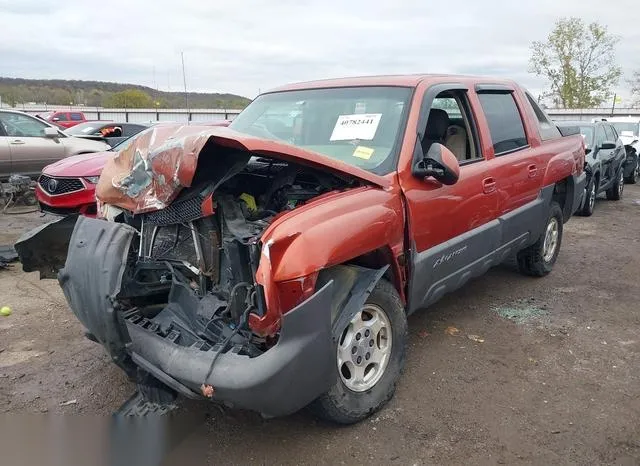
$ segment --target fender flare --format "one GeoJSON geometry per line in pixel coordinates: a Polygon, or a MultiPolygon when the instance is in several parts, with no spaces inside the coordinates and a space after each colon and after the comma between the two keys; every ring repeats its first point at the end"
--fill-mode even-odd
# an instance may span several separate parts
{"type": "Polygon", "coordinates": [[[344,327],[361,309],[369,295],[390,267],[387,265],[379,269],[373,269],[352,265],[339,265],[320,271],[316,288],[320,288],[333,279],[334,285],[334,290],[331,302],[331,330],[334,343],[337,339],[337,330],[344,327]]]}

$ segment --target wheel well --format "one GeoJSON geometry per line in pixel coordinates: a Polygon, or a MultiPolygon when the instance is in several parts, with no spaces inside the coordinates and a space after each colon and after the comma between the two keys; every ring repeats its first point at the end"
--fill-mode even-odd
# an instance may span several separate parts
{"type": "Polygon", "coordinates": [[[563,221],[566,222],[570,218],[571,214],[570,210],[571,208],[570,203],[566,201],[573,198],[573,180],[568,178],[556,183],[554,189],[552,200],[558,203],[563,213],[563,221]]]}
{"type": "Polygon", "coordinates": [[[356,265],[373,269],[379,269],[388,265],[389,267],[385,273],[384,278],[393,284],[401,298],[404,302],[405,298],[404,285],[399,274],[398,265],[393,258],[393,255],[390,249],[383,247],[369,252],[354,258],[348,261],[347,264],[356,265]]]}

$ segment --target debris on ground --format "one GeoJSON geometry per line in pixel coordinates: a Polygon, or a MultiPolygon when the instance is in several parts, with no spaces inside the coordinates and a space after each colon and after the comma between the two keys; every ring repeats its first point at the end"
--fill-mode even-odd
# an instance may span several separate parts
{"type": "Polygon", "coordinates": [[[491,309],[500,316],[506,319],[511,320],[518,324],[521,324],[547,315],[548,313],[544,308],[536,306],[534,298],[529,298],[525,299],[520,299],[509,305],[494,307],[491,309]]]}
{"type": "Polygon", "coordinates": [[[418,335],[422,338],[428,337],[430,335],[428,331],[424,330],[420,331],[418,335]]]}
{"type": "Polygon", "coordinates": [[[484,343],[485,341],[484,339],[477,335],[473,335],[469,334],[471,335],[467,335],[468,339],[478,343],[484,343]]]}
{"type": "Polygon", "coordinates": [[[3,214],[23,214],[37,211],[37,200],[35,196],[35,190],[36,182],[27,176],[14,174],[10,176],[7,183],[0,183],[0,205],[4,206],[0,209],[3,214]]]}
{"type": "Polygon", "coordinates": [[[9,264],[18,260],[18,256],[13,246],[0,246],[0,269],[8,268],[9,264]]]}
{"type": "Polygon", "coordinates": [[[457,336],[460,334],[460,330],[457,328],[453,326],[450,326],[445,329],[445,334],[449,335],[450,336],[457,336]]]}
{"type": "Polygon", "coordinates": [[[4,306],[0,308],[0,315],[5,316],[10,316],[12,312],[11,308],[8,306],[4,306]]]}
{"type": "Polygon", "coordinates": [[[62,407],[66,406],[73,405],[77,404],[77,400],[75,399],[64,402],[61,402],[60,405],[62,407]]]}

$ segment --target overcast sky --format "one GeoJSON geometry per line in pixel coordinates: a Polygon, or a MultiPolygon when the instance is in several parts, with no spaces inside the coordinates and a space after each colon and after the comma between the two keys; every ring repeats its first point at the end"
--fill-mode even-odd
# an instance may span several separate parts
{"type": "MultiPolygon", "coordinates": [[[[202,0],[116,0],[97,2],[82,0],[0,0],[0,76],[32,78],[59,78],[127,82],[173,90],[182,90],[180,52],[184,51],[188,90],[228,92],[254,97],[258,92],[288,82],[342,76],[427,72],[477,74],[512,77],[537,94],[546,83],[527,72],[530,42],[546,38],[556,18],[572,15],[604,24],[621,39],[617,49],[617,59],[627,77],[640,66],[640,11],[636,0],[537,0],[530,2],[491,0],[430,1],[426,0],[246,0],[206,2],[202,0]]],[[[628,96],[627,84],[621,80],[618,92],[628,96]]]]}

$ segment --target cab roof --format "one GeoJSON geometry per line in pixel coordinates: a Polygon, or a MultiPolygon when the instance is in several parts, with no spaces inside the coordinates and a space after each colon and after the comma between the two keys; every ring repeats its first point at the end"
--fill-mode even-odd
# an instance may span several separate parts
{"type": "Polygon", "coordinates": [[[415,87],[424,81],[428,81],[433,84],[451,82],[459,82],[471,86],[481,83],[486,84],[494,84],[514,87],[518,85],[513,81],[499,78],[461,75],[433,74],[410,74],[408,75],[388,75],[372,76],[350,77],[320,80],[288,84],[268,91],[267,93],[297,90],[345,87],[374,86],[415,87]]]}

